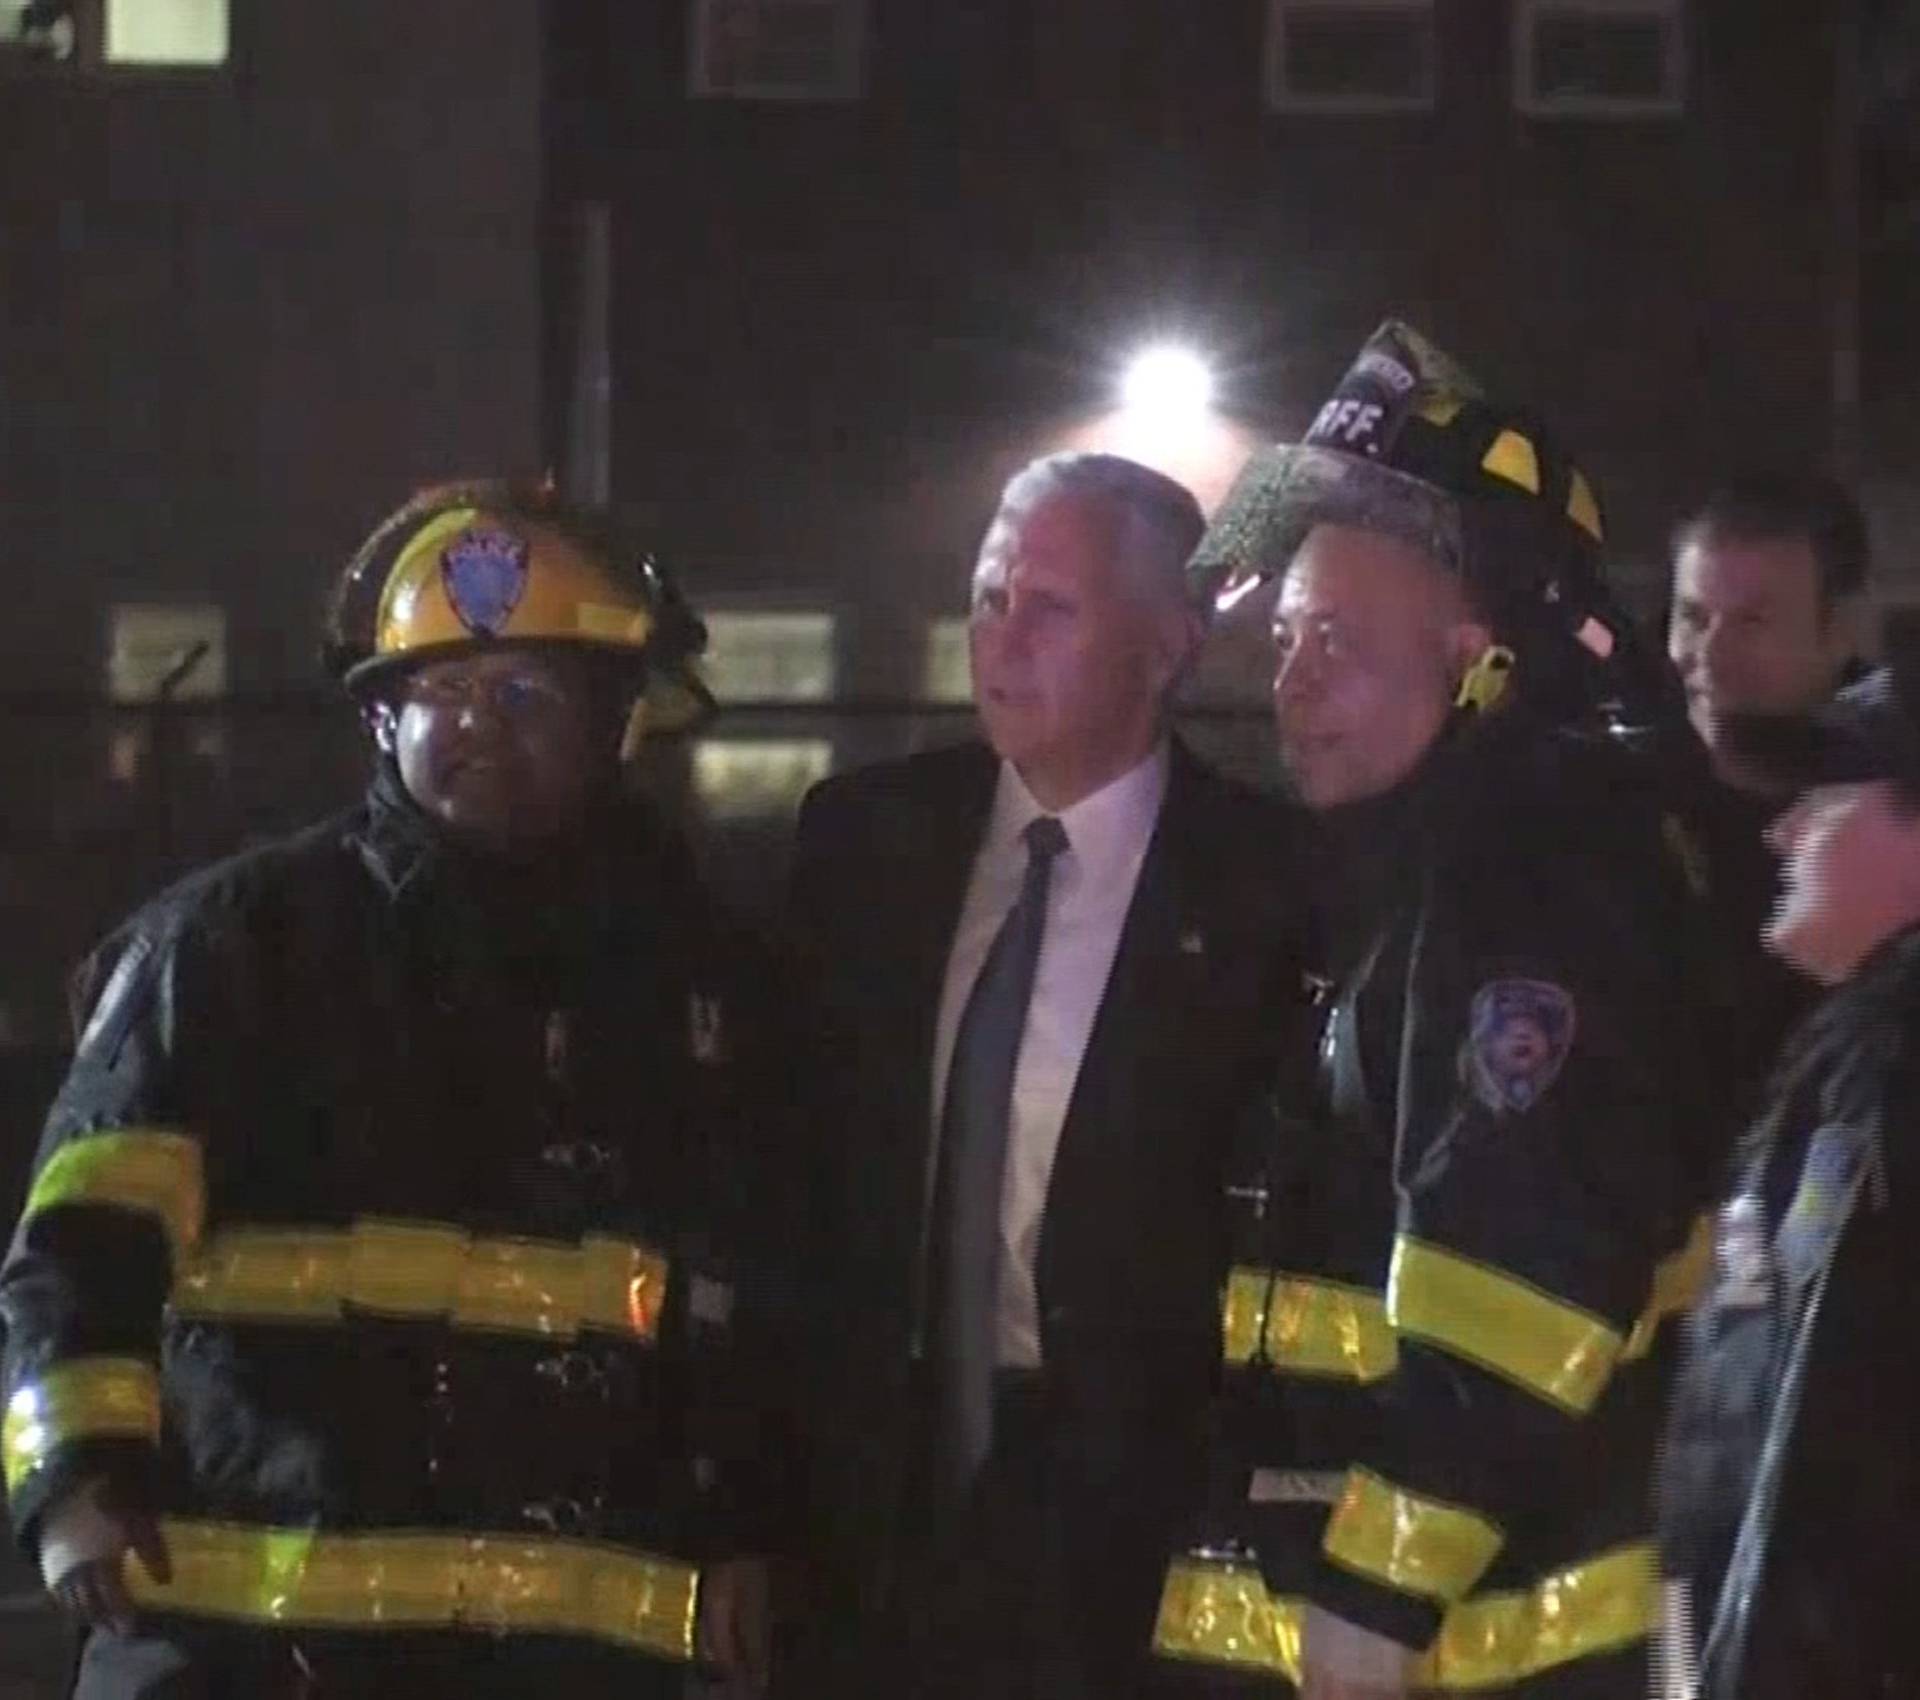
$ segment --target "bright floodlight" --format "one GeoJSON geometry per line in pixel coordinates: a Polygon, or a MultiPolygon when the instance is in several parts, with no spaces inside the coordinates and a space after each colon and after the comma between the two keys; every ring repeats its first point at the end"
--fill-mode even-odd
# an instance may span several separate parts
{"type": "Polygon", "coordinates": [[[1190,349],[1165,344],[1144,351],[1133,360],[1125,374],[1121,393],[1128,411],[1151,419],[1193,419],[1205,414],[1213,397],[1213,375],[1204,360],[1190,349]]]}

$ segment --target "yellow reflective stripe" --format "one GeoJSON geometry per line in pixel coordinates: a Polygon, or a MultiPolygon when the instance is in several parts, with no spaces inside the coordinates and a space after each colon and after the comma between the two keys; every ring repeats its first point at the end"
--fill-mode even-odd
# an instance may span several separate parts
{"type": "Polygon", "coordinates": [[[1571,1661],[1629,1646],[1650,1636],[1658,1617],[1658,1569],[1652,1546],[1641,1542],[1549,1575],[1528,1591],[1487,1595],[1462,1602],[1446,1613],[1439,1636],[1423,1662],[1426,1685],[1458,1690],[1505,1687],[1571,1661]]]}
{"type": "Polygon", "coordinates": [[[10,1494],[48,1461],[59,1447],[76,1441],[95,1439],[134,1439],[157,1443],[162,1415],[158,1375],[152,1363],[134,1357],[77,1357],[56,1365],[39,1378],[19,1385],[9,1400],[0,1432],[6,1487],[10,1494]]]}
{"type": "Polygon", "coordinates": [[[1656,1266],[1647,1307],[1637,1321],[1619,1356],[1622,1363],[1643,1358],[1651,1349],[1661,1326],[1670,1317],[1686,1313],[1705,1289],[1713,1264],[1713,1219],[1704,1214],[1694,1221],[1687,1243],[1656,1266]]]}
{"type": "Polygon", "coordinates": [[[1380,1295],[1361,1287],[1242,1266],[1231,1270],[1224,1295],[1222,1320],[1225,1362],[1241,1366],[1259,1355],[1283,1372],[1338,1377],[1368,1384],[1392,1372],[1397,1360],[1397,1345],[1380,1295]]]}
{"type": "MultiPolygon", "coordinates": [[[[1529,1589],[1489,1594],[1461,1601],[1446,1612],[1434,1644],[1415,1666],[1412,1682],[1421,1690],[1473,1691],[1510,1686],[1576,1660],[1626,1648],[1649,1637],[1657,1622],[1657,1565],[1651,1544],[1637,1543],[1552,1573],[1529,1589]]],[[[1299,1682],[1301,1603],[1268,1593],[1257,1568],[1249,1563],[1188,1557],[1170,1565],[1155,1629],[1155,1651],[1163,1656],[1279,1675],[1299,1682]]]]}
{"type": "Polygon", "coordinates": [[[379,1630],[432,1627],[589,1637],[679,1660],[691,1658],[698,1589],[697,1568],[673,1559],[599,1544],[488,1533],[470,1535],[418,1532],[340,1533],[166,1518],[162,1525],[174,1573],[170,1584],[155,1583],[138,1564],[128,1564],[125,1578],[136,1602],[148,1609],[278,1625],[379,1630]]]}
{"type": "Polygon", "coordinates": [[[1596,542],[1603,541],[1603,528],[1598,504],[1591,487],[1582,474],[1576,469],[1571,474],[1567,507],[1568,517],[1596,542]]]}
{"type": "Polygon", "coordinates": [[[33,1178],[22,1220],[49,1209],[73,1205],[109,1206],[158,1216],[164,1228],[176,1263],[199,1241],[204,1221],[205,1197],[201,1149],[197,1141],[181,1133],[142,1129],[118,1129],[77,1136],[57,1148],[33,1178]]]}
{"type": "Polygon", "coordinates": [[[1482,469],[1538,496],[1542,486],[1538,458],[1534,444],[1522,434],[1508,427],[1499,433],[1486,452],[1481,463],[1482,469]]]}
{"type": "Polygon", "coordinates": [[[1223,1360],[1230,1365],[1243,1365],[1251,1361],[1262,1344],[1265,1331],[1268,1298],[1275,1281],[1274,1271],[1238,1265],[1230,1271],[1223,1296],[1222,1310],[1223,1360]]]}
{"type": "Polygon", "coordinates": [[[1498,1374],[1534,1395],[1576,1415],[1589,1412],[1605,1385],[1624,1346],[1622,1335],[1602,1319],[1497,1270],[1411,1237],[1396,1238],[1388,1282],[1387,1312],[1398,1333],[1426,1341],[1498,1374]]]}
{"type": "Polygon", "coordinates": [[[1301,1673],[1301,1615],[1298,1602],[1269,1595],[1258,1567],[1250,1563],[1196,1557],[1176,1558],[1169,1566],[1156,1620],[1153,1645],[1159,1656],[1281,1675],[1297,1684],[1301,1673]]]}
{"type": "Polygon", "coordinates": [[[1474,1512],[1400,1488],[1357,1466],[1349,1472],[1347,1483],[1326,1527],[1322,1548],[1329,1558],[1359,1575],[1404,1591],[1444,1601],[1457,1600],[1469,1591],[1495,1557],[1505,1539],[1500,1529],[1474,1512]]]}
{"type": "Polygon", "coordinates": [[[1267,1317],[1266,1335],[1268,1356],[1277,1366],[1294,1372],[1346,1377],[1366,1384],[1390,1374],[1397,1363],[1397,1346],[1381,1296],[1365,1289],[1329,1282],[1288,1279],[1278,1284],[1267,1317]]]}
{"type": "Polygon", "coordinates": [[[651,1341],[657,1333],[669,1275],[667,1259],[651,1248],[603,1236],[590,1236],[578,1244],[478,1237],[447,1224],[389,1222],[368,1219],[345,1229],[228,1229],[217,1232],[176,1283],[172,1304],[179,1315],[203,1319],[334,1322],[347,1307],[398,1317],[446,1317],[456,1326],[567,1338],[589,1328],[651,1341]]]}

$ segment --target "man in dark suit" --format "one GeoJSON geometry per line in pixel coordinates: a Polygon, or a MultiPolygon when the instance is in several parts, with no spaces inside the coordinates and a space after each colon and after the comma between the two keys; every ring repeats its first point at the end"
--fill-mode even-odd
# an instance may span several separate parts
{"type": "Polygon", "coordinates": [[[791,905],[809,1039],[802,1089],[819,1173],[810,1206],[821,1340],[821,1543],[837,1583],[838,1693],[1121,1698],[1145,1684],[1158,1579],[1183,1517],[1199,1502],[1206,1412],[1218,1352],[1225,1155],[1240,1120],[1259,1109],[1301,980],[1292,818],[1281,805],[1209,772],[1169,735],[1167,704],[1204,631],[1180,572],[1204,525],[1192,495],[1160,474],[1112,456],[1069,455],[1037,461],[1009,484],[976,565],[970,630],[976,704],[987,739],[830,780],[811,793],[801,813],[791,905]]]}

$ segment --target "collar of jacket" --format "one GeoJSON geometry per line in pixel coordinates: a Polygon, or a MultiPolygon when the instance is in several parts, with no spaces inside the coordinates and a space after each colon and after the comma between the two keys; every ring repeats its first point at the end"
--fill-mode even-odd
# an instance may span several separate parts
{"type": "Polygon", "coordinates": [[[644,940],[687,925],[698,906],[688,902],[695,882],[684,852],[641,803],[623,798],[598,812],[576,839],[522,863],[476,854],[456,843],[414,803],[389,762],[377,770],[349,839],[368,875],[431,955],[446,964],[493,965],[543,982],[611,953],[632,952],[644,940]]]}

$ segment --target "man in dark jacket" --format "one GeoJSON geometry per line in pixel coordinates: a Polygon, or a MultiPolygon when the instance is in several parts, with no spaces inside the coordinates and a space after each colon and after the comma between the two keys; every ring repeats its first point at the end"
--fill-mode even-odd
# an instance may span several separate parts
{"type": "Polygon", "coordinates": [[[1146,1681],[1159,1569],[1198,1483],[1209,1392],[1217,1367],[1225,1153],[1239,1113],[1260,1099],[1300,989],[1300,899],[1285,808],[1208,770],[1169,735],[1168,702],[1202,629],[1181,574],[1203,522],[1191,495],[1154,471],[1113,456],[1056,456],[1012,481],[979,553],[970,625],[975,696],[988,739],[829,780],[809,797],[800,824],[791,918],[807,977],[809,1107],[821,1178],[817,1198],[824,1550],[836,1589],[832,1639],[853,1658],[828,1679],[833,1694],[1123,1700],[1146,1681]]]}
{"type": "Polygon", "coordinates": [[[1733,730],[1742,755],[1797,798],[1770,829],[1787,869],[1782,896],[1766,926],[1767,947],[1831,990],[1797,1032],[1763,1109],[1737,1154],[1729,1195],[1717,1214],[1713,1279],[1690,1323],[1688,1353],[1663,1455],[1661,1523],[1665,1607],[1656,1685],[1661,1700],[1803,1700],[1807,1695],[1892,1698],[1920,1693],[1920,1655],[1912,1620],[1920,1557],[1912,1511],[1920,1496],[1920,1459],[1911,1437],[1920,1363],[1904,1308],[1920,1284],[1920,1238],[1903,1213],[1914,1183],[1913,1128],[1920,1111],[1920,648],[1911,629],[1889,647],[1892,663],[1802,720],[1733,730]]]}
{"type": "Polygon", "coordinates": [[[699,624],[650,565],[615,555],[602,529],[540,492],[481,484],[429,491],[380,527],[349,568],[334,611],[329,657],[360,703],[379,753],[367,798],[348,815],[196,875],[137,914],[85,966],[78,1054],[51,1113],[0,1292],[6,1327],[4,1465],[13,1521],[55,1595],[90,1627],[78,1680],[81,1695],[676,1693],[702,1617],[710,1654],[750,1689],[758,1676],[757,1571],[733,1560],[758,1511],[738,1469],[754,1442],[719,1417],[744,1411],[734,1334],[740,1221],[729,1134],[740,1117],[733,951],[673,838],[622,792],[618,751],[633,707],[667,718],[695,707],[699,624]]]}
{"type": "Polygon", "coordinates": [[[1855,671],[1864,633],[1870,560],[1868,526],[1855,500],[1835,479],[1803,471],[1754,470],[1740,474],[1717,489],[1675,529],[1668,645],[1702,754],[1696,781],[1701,822],[1712,857],[1715,897],[1728,931],[1733,985],[1716,1025],[1714,1071],[1739,1102],[1738,1127],[1752,1114],[1789,1029],[1812,1006],[1818,988],[1760,945],[1761,926],[1778,896],[1779,864],[1765,831],[1785,802],[1734,748],[1729,729],[1742,714],[1805,714],[1827,702],[1855,671]]]}
{"type": "Polygon", "coordinates": [[[1598,509],[1587,483],[1535,417],[1489,402],[1451,362],[1407,328],[1389,323],[1369,343],[1304,443],[1257,457],[1196,556],[1196,571],[1234,591],[1279,573],[1274,696],[1283,766],[1325,832],[1328,994],[1316,1093],[1298,1101],[1247,1196],[1257,1201],[1227,1293],[1228,1416],[1238,1504],[1216,1506],[1221,1535],[1171,1576],[1158,1637],[1166,1653],[1295,1681],[1310,1700],[1442,1691],[1615,1696],[1632,1691],[1655,1606],[1648,1481],[1662,1390],[1654,1339],[1689,1223],[1696,1110],[1686,942],[1694,929],[1683,839],[1633,757],[1573,712],[1629,685],[1630,636],[1597,579],[1598,509]]]}

